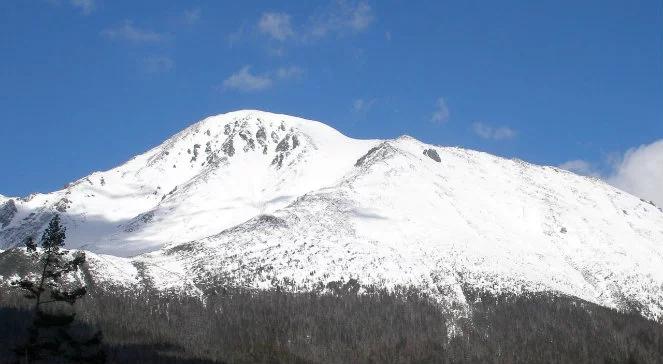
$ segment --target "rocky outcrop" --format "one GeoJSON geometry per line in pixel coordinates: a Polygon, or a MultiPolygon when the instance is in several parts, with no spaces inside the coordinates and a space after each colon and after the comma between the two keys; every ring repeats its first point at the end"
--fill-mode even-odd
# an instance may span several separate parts
{"type": "Polygon", "coordinates": [[[0,206],[0,225],[4,228],[10,224],[18,210],[13,199],[11,199],[6,202],[0,206]]]}
{"type": "Polygon", "coordinates": [[[425,149],[423,152],[423,154],[427,156],[437,162],[441,162],[441,157],[440,159],[439,155],[435,149],[425,149]]]}

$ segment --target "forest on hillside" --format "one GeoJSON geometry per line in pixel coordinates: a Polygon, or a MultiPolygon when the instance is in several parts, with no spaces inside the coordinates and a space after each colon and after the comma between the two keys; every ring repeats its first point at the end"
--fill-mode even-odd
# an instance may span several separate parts
{"type": "MultiPolygon", "coordinates": [[[[97,289],[74,305],[77,312],[75,330],[83,334],[102,330],[107,361],[114,363],[132,362],[151,363],[663,363],[663,325],[645,319],[635,313],[619,312],[573,298],[550,294],[508,295],[498,296],[477,292],[464,292],[471,300],[470,317],[453,321],[426,296],[415,290],[402,288],[395,291],[375,290],[369,295],[358,294],[353,284],[345,283],[332,294],[286,292],[278,289],[263,291],[240,289],[224,289],[203,299],[145,291],[119,291],[97,289]]],[[[14,359],[11,350],[24,338],[31,316],[25,299],[16,292],[5,287],[0,298],[0,343],[0,363],[14,359]]]]}

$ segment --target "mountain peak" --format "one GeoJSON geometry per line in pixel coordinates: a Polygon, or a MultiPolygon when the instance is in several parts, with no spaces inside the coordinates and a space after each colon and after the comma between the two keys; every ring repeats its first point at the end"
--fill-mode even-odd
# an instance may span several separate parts
{"type": "MultiPolygon", "coordinates": [[[[418,286],[440,300],[450,299],[462,306],[464,286],[500,292],[555,291],[610,307],[639,306],[648,317],[663,317],[663,273],[660,268],[663,257],[663,212],[650,204],[606,184],[570,173],[459,148],[434,147],[407,136],[389,140],[355,140],[319,122],[256,110],[243,110],[204,118],[145,153],[116,168],[86,176],[62,190],[25,199],[0,200],[0,248],[15,246],[26,236],[38,234],[56,212],[67,227],[67,245],[123,257],[150,252],[131,259],[112,258],[113,266],[144,267],[142,273],[159,287],[191,287],[191,280],[183,281],[181,275],[194,277],[198,285],[221,274],[232,278],[241,264],[241,284],[255,288],[288,282],[303,288],[354,278],[366,285],[418,286]],[[161,267],[180,273],[164,276],[161,267]]],[[[104,274],[115,276],[105,265],[104,274]]]]}

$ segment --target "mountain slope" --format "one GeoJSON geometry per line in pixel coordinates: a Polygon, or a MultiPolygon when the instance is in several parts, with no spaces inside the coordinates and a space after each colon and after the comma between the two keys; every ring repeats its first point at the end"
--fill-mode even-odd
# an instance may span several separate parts
{"type": "MultiPolygon", "coordinates": [[[[33,229],[60,207],[62,197],[70,200],[63,213],[77,245],[89,241],[91,250],[125,255],[148,250],[154,251],[128,259],[90,253],[88,266],[94,279],[107,284],[147,286],[198,293],[220,284],[265,288],[277,286],[310,291],[353,279],[366,286],[413,286],[426,292],[445,306],[462,315],[465,306],[464,287],[496,293],[552,291],[578,297],[607,307],[635,309],[651,319],[663,317],[663,210],[593,178],[582,177],[553,167],[543,167],[458,148],[433,147],[408,137],[385,141],[360,141],[347,138],[320,123],[256,111],[244,111],[208,118],[182,132],[152,150],[111,171],[96,173],[62,191],[15,202],[15,215],[0,236],[6,247],[13,243],[8,238],[33,229]],[[22,217],[36,211],[31,220],[22,217]]],[[[14,211],[5,199],[3,211],[14,211]]]]}
{"type": "Polygon", "coordinates": [[[68,245],[123,256],[156,249],[165,243],[187,241],[211,235],[259,214],[283,207],[300,195],[327,185],[344,174],[346,165],[357,159],[373,142],[349,139],[324,124],[288,116],[252,111],[243,111],[206,118],[172,137],[160,145],[116,168],[103,172],[97,172],[68,185],[65,189],[49,194],[39,194],[0,202],[0,248],[15,245],[28,235],[36,234],[47,222],[55,211],[61,213],[68,230],[68,245]]]}

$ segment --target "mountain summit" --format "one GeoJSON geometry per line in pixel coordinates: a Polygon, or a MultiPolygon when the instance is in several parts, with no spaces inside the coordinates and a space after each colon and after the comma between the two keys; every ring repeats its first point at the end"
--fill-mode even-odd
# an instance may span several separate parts
{"type": "Polygon", "coordinates": [[[56,212],[60,214],[68,232],[68,245],[96,252],[88,257],[90,276],[105,284],[142,285],[196,292],[220,281],[255,288],[288,286],[294,289],[311,290],[352,279],[363,285],[418,287],[449,307],[464,307],[466,288],[496,292],[553,292],[569,295],[612,308],[635,308],[649,319],[663,317],[663,210],[594,178],[579,176],[557,168],[536,165],[469,150],[428,145],[406,136],[391,140],[354,140],[319,122],[259,111],[238,111],[204,119],[143,154],[112,170],[94,173],[71,184],[61,191],[18,198],[0,197],[0,249],[18,245],[24,237],[38,233],[56,212]]]}

